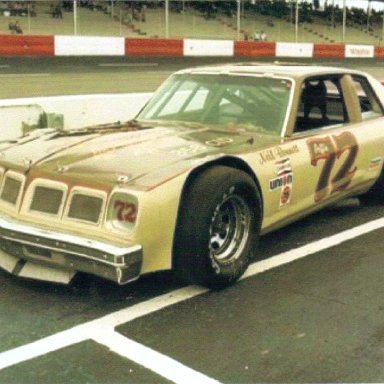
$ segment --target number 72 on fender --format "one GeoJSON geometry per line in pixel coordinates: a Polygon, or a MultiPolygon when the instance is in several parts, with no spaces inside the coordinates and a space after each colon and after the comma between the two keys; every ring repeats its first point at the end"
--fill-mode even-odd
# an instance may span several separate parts
{"type": "Polygon", "coordinates": [[[357,169],[355,163],[359,148],[358,143],[354,135],[351,132],[347,131],[337,135],[331,135],[321,138],[308,139],[307,142],[310,154],[312,167],[322,166],[320,176],[316,186],[315,195],[315,202],[319,202],[326,197],[336,192],[344,190],[348,187],[357,169]],[[336,173],[331,179],[331,173],[335,169],[336,173]],[[338,161],[343,154],[346,154],[342,160],[338,161]]]}

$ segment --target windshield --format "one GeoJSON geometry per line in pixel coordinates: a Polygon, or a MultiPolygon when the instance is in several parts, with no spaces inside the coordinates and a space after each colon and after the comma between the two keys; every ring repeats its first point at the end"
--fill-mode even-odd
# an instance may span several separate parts
{"type": "Polygon", "coordinates": [[[280,135],[283,126],[292,87],[291,80],[250,76],[214,74],[179,74],[171,77],[163,84],[150,101],[138,115],[137,120],[156,120],[220,125],[235,128],[243,128],[275,135],[280,135]]]}

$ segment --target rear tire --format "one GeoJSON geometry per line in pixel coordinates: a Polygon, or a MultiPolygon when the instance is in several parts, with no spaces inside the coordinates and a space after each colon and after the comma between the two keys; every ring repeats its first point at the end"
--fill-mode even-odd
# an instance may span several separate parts
{"type": "Polygon", "coordinates": [[[221,288],[229,285],[237,281],[247,268],[254,255],[259,237],[261,221],[261,200],[259,192],[252,178],[244,172],[226,166],[215,166],[198,175],[187,188],[181,206],[176,230],[174,248],[174,268],[179,277],[190,283],[200,284],[213,288],[221,288]]]}

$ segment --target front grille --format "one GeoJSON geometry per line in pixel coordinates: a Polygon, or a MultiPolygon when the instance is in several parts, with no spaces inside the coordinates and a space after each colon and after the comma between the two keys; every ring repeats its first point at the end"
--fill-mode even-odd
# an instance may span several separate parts
{"type": "Polygon", "coordinates": [[[62,190],[41,186],[37,186],[34,191],[31,205],[29,210],[37,211],[45,213],[57,215],[60,209],[64,193],[62,190]]]}
{"type": "Polygon", "coordinates": [[[23,249],[25,256],[35,256],[47,258],[51,258],[52,256],[51,251],[47,249],[33,246],[23,246],[23,249]]]}
{"type": "Polygon", "coordinates": [[[10,177],[11,176],[6,176],[4,183],[4,185],[0,196],[1,200],[5,201],[11,204],[15,205],[17,201],[17,199],[19,195],[22,183],[20,180],[10,177]]]}
{"type": "Polygon", "coordinates": [[[52,256],[51,251],[47,249],[34,246],[26,246],[22,244],[11,240],[3,239],[0,243],[0,249],[9,254],[19,258],[29,257],[34,256],[46,258],[51,258],[52,256]]]}
{"type": "Polygon", "coordinates": [[[75,219],[94,223],[98,223],[99,221],[101,211],[103,202],[103,198],[92,196],[77,193],[73,195],[68,213],[68,217],[75,219]]]}

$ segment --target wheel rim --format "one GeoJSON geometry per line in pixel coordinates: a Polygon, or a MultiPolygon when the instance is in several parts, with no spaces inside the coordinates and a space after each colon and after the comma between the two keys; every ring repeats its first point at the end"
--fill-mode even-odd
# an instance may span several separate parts
{"type": "Polygon", "coordinates": [[[216,207],[213,215],[210,227],[210,235],[209,246],[211,258],[217,262],[222,263],[229,263],[239,258],[243,252],[249,236],[249,229],[251,218],[250,208],[244,198],[238,195],[232,194],[224,196],[222,201],[216,207]]]}

